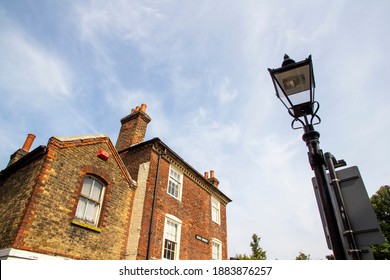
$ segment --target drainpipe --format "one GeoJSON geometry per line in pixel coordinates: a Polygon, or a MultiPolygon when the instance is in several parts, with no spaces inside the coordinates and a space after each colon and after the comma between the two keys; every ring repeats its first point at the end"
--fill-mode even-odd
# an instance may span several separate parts
{"type": "Polygon", "coordinates": [[[166,154],[166,148],[163,153],[158,153],[158,157],[157,168],[155,183],[154,189],[153,200],[151,215],[150,226],[148,236],[147,256],[146,260],[150,260],[151,258],[151,248],[153,232],[154,222],[154,215],[156,203],[157,193],[158,184],[159,178],[159,174],[160,166],[161,156],[166,154]]]}

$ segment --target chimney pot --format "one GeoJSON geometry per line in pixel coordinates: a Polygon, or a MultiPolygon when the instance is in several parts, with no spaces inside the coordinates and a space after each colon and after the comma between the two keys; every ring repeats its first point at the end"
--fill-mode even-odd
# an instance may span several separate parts
{"type": "Polygon", "coordinates": [[[140,106],[137,106],[135,109],[136,113],[137,112],[140,110],[140,106]]]}
{"type": "Polygon", "coordinates": [[[209,177],[208,172],[204,172],[204,176],[207,180],[209,178],[208,175],[209,177]]]}
{"type": "Polygon", "coordinates": [[[220,181],[216,178],[215,178],[214,174],[214,170],[210,170],[210,178],[206,179],[215,187],[218,188],[219,182],[220,181]]]}
{"type": "Polygon", "coordinates": [[[147,111],[146,110],[147,105],[146,104],[142,104],[141,107],[141,111],[143,112],[147,111]]]}
{"type": "Polygon", "coordinates": [[[23,151],[28,152],[29,152],[30,149],[36,137],[34,134],[28,134],[27,138],[26,139],[22,148],[23,151]]]}

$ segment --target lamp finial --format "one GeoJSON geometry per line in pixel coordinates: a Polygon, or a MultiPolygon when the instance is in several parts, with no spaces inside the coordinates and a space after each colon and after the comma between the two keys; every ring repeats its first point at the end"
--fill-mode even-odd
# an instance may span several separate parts
{"type": "Polygon", "coordinates": [[[292,59],[286,54],[284,56],[284,60],[282,64],[282,67],[295,63],[296,62],[292,59]]]}

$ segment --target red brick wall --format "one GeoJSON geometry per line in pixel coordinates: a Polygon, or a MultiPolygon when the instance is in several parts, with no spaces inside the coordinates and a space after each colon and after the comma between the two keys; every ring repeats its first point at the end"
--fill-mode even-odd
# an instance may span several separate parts
{"type": "Polygon", "coordinates": [[[157,258],[161,258],[162,251],[165,219],[166,214],[170,214],[178,218],[182,221],[181,229],[180,252],[180,259],[189,259],[193,260],[202,259],[211,259],[212,247],[212,238],[218,238],[223,244],[223,257],[227,259],[226,246],[227,248],[226,231],[226,213],[225,208],[221,203],[221,226],[211,220],[211,195],[190,178],[184,174],[182,200],[180,201],[167,193],[169,170],[170,163],[165,160],[162,160],[159,178],[160,176],[155,218],[155,232],[153,245],[153,257],[157,258]],[[196,234],[209,240],[208,244],[200,241],[195,238],[196,234]]]}
{"type": "MultiPolygon", "coordinates": [[[[170,196],[167,192],[170,162],[163,156],[160,162],[160,168],[155,212],[152,233],[150,253],[151,258],[161,259],[162,255],[162,251],[164,231],[164,226],[166,214],[170,214],[178,218],[182,221],[181,231],[180,254],[180,259],[211,259],[212,253],[212,237],[221,240],[223,249],[222,258],[227,259],[227,244],[226,211],[225,207],[221,202],[221,224],[219,225],[212,221],[211,216],[211,193],[202,188],[188,176],[184,175],[182,200],[180,201],[170,196]],[[194,235],[198,235],[208,239],[209,243],[207,244],[196,239],[194,235]]],[[[138,259],[147,259],[147,253],[154,190],[157,170],[158,154],[149,147],[148,149],[138,149],[130,150],[126,155],[122,154],[125,164],[129,170],[135,170],[130,173],[134,176],[138,167],[143,162],[138,159],[150,160],[149,178],[148,180],[143,215],[142,225],[138,249],[138,259]]],[[[215,188],[209,185],[210,189],[215,188]]]]}
{"type": "Polygon", "coordinates": [[[139,165],[146,162],[150,161],[150,151],[151,147],[147,146],[140,149],[130,150],[132,151],[126,151],[120,154],[121,157],[128,171],[132,178],[136,181],[138,180],[138,173],[139,165]]]}

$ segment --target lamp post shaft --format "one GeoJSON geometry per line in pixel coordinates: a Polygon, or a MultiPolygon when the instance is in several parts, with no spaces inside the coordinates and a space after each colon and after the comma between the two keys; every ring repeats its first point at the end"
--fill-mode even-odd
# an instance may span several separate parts
{"type": "Polygon", "coordinates": [[[314,129],[313,125],[305,123],[304,132],[302,138],[306,143],[308,150],[309,161],[312,169],[314,172],[318,187],[322,207],[327,227],[334,256],[336,260],[344,260],[348,259],[345,252],[341,235],[339,229],[335,212],[332,203],[330,190],[325,167],[325,163],[323,154],[319,147],[319,140],[320,134],[314,129]]]}

